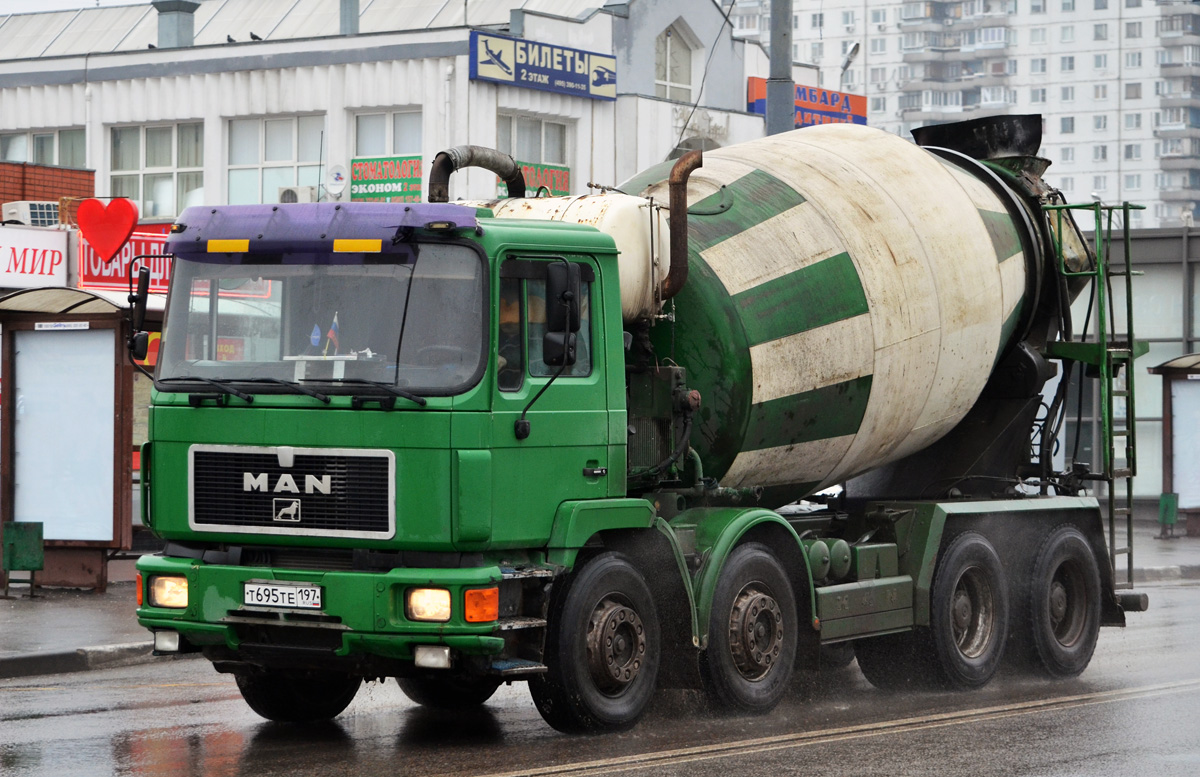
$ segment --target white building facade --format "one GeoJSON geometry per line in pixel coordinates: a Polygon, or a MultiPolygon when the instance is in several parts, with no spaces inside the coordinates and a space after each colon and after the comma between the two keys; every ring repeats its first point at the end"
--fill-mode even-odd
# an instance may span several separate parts
{"type": "MultiPolygon", "coordinates": [[[[1042,153],[1054,163],[1046,177],[1073,201],[1089,201],[1094,194],[1108,204],[1127,200],[1148,206],[1131,220],[1135,227],[1172,227],[1200,213],[1200,6],[1181,0],[926,0],[922,2],[831,0],[819,4],[793,3],[793,58],[819,66],[821,85],[867,96],[869,124],[907,137],[912,127],[998,114],[1041,113],[1045,118],[1042,153]],[[845,56],[857,43],[860,50],[842,72],[845,56]]],[[[771,0],[736,0],[731,15],[738,35],[768,43],[771,0]]]]}
{"type": "MultiPolygon", "coordinates": [[[[556,193],[583,193],[590,183],[613,186],[666,157],[676,148],[723,146],[763,135],[763,118],[746,112],[746,77],[767,75],[768,63],[760,45],[733,38],[716,0],[676,3],[648,0],[604,4],[603,0],[496,0],[447,3],[442,0],[160,0],[123,6],[0,16],[0,159],[96,169],[96,195],[129,197],[139,204],[143,219],[170,220],[188,205],[279,201],[280,196],[329,198],[333,171],[387,170],[409,179],[376,186],[370,194],[423,199],[421,174],[443,148],[466,144],[500,148],[558,186],[556,193]],[[479,77],[472,46],[480,34],[500,48],[505,40],[532,42],[550,51],[549,70],[588,54],[598,63],[581,79],[588,89],[573,94],[546,88],[548,84],[505,84],[479,77]],[[394,160],[390,167],[354,167],[359,159],[394,160]]],[[[495,175],[468,169],[451,180],[451,198],[488,198],[497,195],[495,175]]],[[[350,199],[370,182],[351,180],[341,199],[350,199]]]]}

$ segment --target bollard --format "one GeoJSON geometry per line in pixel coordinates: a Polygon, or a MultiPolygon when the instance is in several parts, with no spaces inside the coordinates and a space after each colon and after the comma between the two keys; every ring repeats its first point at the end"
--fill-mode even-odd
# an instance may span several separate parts
{"type": "Polygon", "coordinates": [[[44,568],[43,527],[42,522],[6,522],[3,527],[3,532],[0,536],[0,561],[5,577],[3,598],[9,598],[9,585],[12,571],[29,571],[30,598],[34,598],[36,589],[35,574],[44,568]]]}

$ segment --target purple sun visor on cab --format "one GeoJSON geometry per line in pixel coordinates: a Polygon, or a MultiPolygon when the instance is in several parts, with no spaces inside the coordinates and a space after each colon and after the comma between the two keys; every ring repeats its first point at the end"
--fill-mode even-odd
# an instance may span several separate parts
{"type": "Polygon", "coordinates": [[[175,254],[370,252],[390,253],[393,249],[393,239],[404,230],[429,230],[444,234],[478,226],[474,208],[445,203],[305,203],[297,204],[191,207],[184,210],[177,220],[167,241],[168,252],[175,254]]]}

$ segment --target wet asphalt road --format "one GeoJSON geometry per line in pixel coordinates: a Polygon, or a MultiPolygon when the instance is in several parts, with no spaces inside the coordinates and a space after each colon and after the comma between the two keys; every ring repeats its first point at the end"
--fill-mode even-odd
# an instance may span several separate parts
{"type": "Polygon", "coordinates": [[[855,666],[819,675],[800,673],[790,696],[772,715],[762,718],[719,717],[703,713],[693,697],[679,692],[663,693],[647,716],[631,733],[569,738],[542,723],[523,685],[504,688],[476,715],[436,713],[413,706],[392,682],[365,686],[349,710],[330,725],[299,727],[263,722],[245,707],[230,677],[214,673],[202,659],[58,676],[0,681],[0,774],[4,777],[119,775],[271,776],[276,775],[716,775],[1051,775],[1193,777],[1200,774],[1200,584],[1181,582],[1143,586],[1152,598],[1150,612],[1129,614],[1129,629],[1103,629],[1093,663],[1079,679],[1053,683],[1008,674],[975,693],[882,694],[868,685],[855,666]]]}

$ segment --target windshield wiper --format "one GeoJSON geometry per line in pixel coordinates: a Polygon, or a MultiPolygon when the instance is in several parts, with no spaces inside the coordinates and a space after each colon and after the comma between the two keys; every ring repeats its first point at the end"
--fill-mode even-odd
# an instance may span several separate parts
{"type": "Polygon", "coordinates": [[[238,379],[238,382],[249,383],[268,383],[285,387],[294,393],[298,393],[313,397],[326,404],[330,403],[330,397],[315,390],[292,381],[269,377],[252,378],[238,379]]]}
{"type": "Polygon", "coordinates": [[[331,380],[317,379],[301,379],[323,382],[337,382],[347,384],[354,384],[369,385],[377,387],[394,396],[406,399],[411,401],[422,407],[427,404],[427,400],[423,397],[395,386],[389,383],[359,378],[336,378],[331,380]]]}
{"type": "Polygon", "coordinates": [[[234,396],[248,403],[254,402],[254,397],[228,385],[229,380],[220,380],[197,376],[182,376],[180,377],[164,378],[162,382],[174,382],[197,381],[205,383],[212,386],[217,389],[222,393],[234,396]]]}

